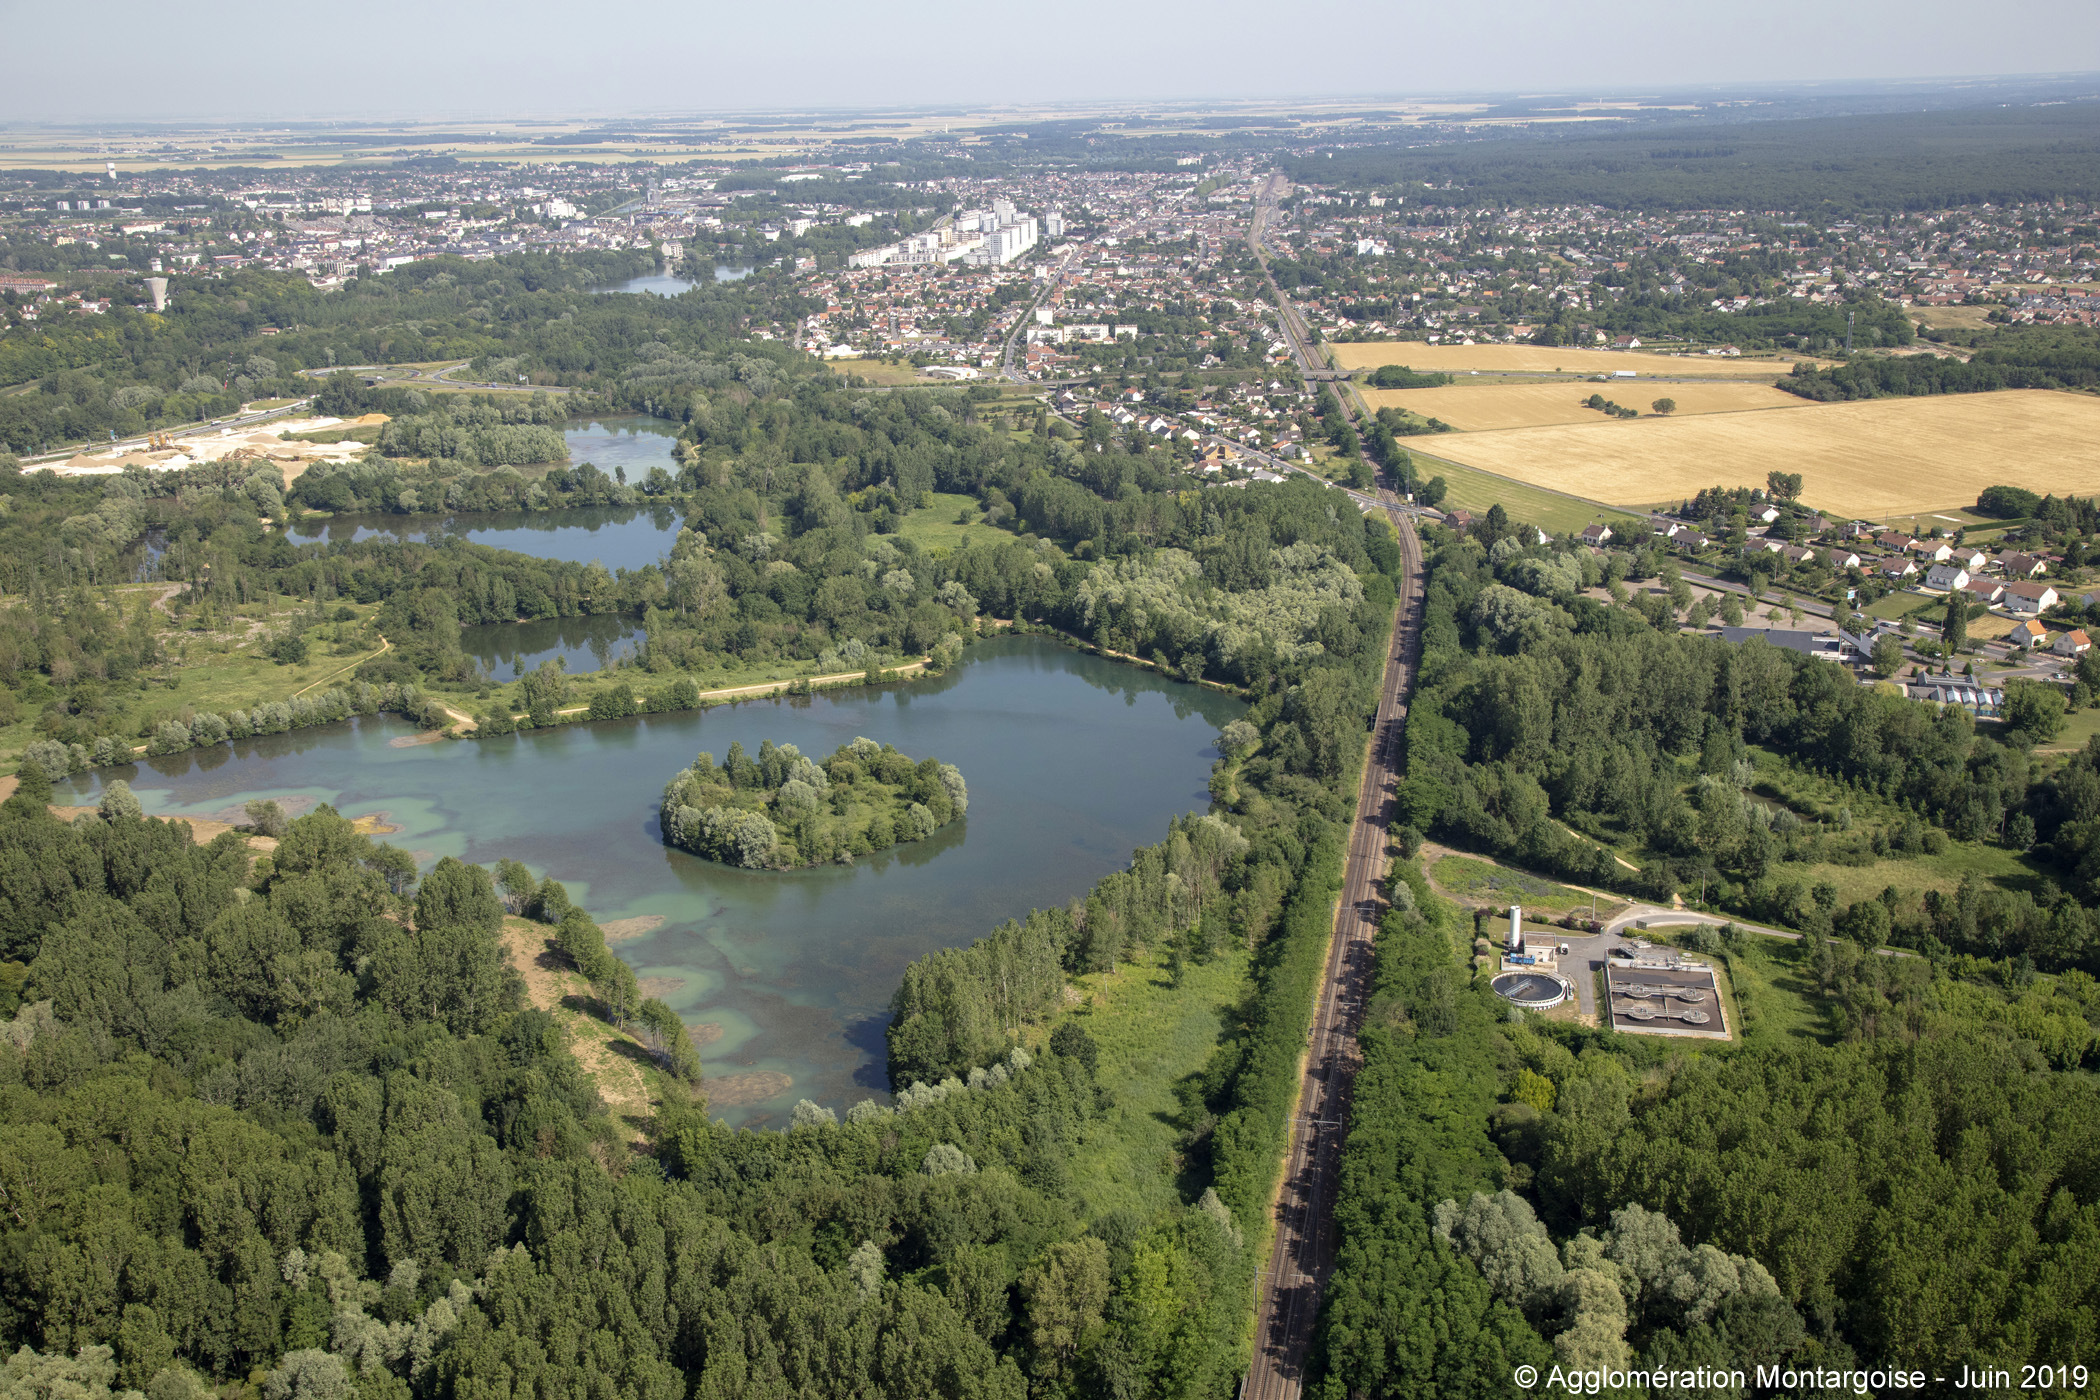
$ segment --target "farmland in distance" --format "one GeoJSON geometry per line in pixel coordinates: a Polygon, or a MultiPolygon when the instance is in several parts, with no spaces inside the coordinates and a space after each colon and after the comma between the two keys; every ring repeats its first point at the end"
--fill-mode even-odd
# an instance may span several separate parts
{"type": "Polygon", "coordinates": [[[1404,364],[1418,371],[1542,374],[1562,373],[1594,375],[1632,369],[1640,382],[1654,377],[1773,378],[1789,372],[1800,357],[1744,358],[1698,355],[1673,356],[1648,353],[1522,345],[1434,345],[1424,342],[1330,343],[1336,362],[1344,369],[1373,369],[1391,364],[1404,364]]]}
{"type": "Polygon", "coordinates": [[[1635,380],[1603,385],[1564,381],[1540,383],[1468,383],[1437,388],[1397,390],[1359,389],[1371,409],[1395,407],[1469,431],[1580,424],[1624,424],[1585,404],[1592,392],[1649,416],[1653,401],[1663,397],[1675,401],[1674,414],[1683,415],[1808,407],[1809,401],[1764,384],[1737,382],[1657,383],[1635,380]]]}
{"type": "Polygon", "coordinates": [[[1723,413],[1458,433],[1413,440],[1454,461],[1533,485],[1630,506],[1679,502],[1706,486],[1762,485],[1772,469],[1804,474],[1804,501],[1820,509],[1868,519],[1966,505],[1988,484],[2011,484],[2042,492],[2100,494],[2100,397],[2037,390],[1815,404],[1784,411],[1723,413]]]}

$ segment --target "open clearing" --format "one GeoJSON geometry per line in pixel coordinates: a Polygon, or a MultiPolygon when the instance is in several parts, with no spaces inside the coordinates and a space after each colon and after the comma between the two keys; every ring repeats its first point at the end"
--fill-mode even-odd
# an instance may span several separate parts
{"type": "Polygon", "coordinates": [[[1347,369],[1373,369],[1392,364],[1406,365],[1417,371],[1602,374],[1631,369],[1642,379],[1661,377],[1773,378],[1789,371],[1795,359],[1758,359],[1700,355],[1674,356],[1647,353],[1521,345],[1432,345],[1425,342],[1331,343],[1327,346],[1340,366],[1347,369]]]}
{"type": "Polygon", "coordinates": [[[1637,394],[1628,385],[1599,386],[1561,381],[1529,384],[1486,383],[1403,390],[1360,389],[1361,395],[1374,411],[1389,406],[1441,420],[1461,430],[1475,431],[1569,424],[1616,423],[1599,410],[1584,406],[1589,393],[1595,392],[1649,416],[1654,400],[1665,397],[1675,400],[1677,416],[1803,407],[1810,401],[1760,383],[1714,382],[1644,386],[1637,394]]]}
{"type": "Polygon", "coordinates": [[[1555,535],[1578,533],[1588,525],[1603,519],[1618,529],[1640,518],[1636,513],[1617,511],[1607,505],[1556,491],[1542,489],[1429,454],[1417,445],[1427,442],[1449,443],[1458,440],[1455,435],[1441,435],[1434,439],[1406,438],[1419,475],[1425,480],[1440,476],[1446,480],[1447,490],[1442,509],[1466,508],[1479,515],[1498,503],[1515,519],[1540,527],[1555,535]]]}
{"type": "Polygon", "coordinates": [[[1675,503],[1708,486],[1762,486],[1771,469],[1803,473],[1806,503],[1841,515],[1871,518],[1971,503],[1985,486],[2007,483],[2041,492],[2092,494],[2100,490],[2100,397],[2032,390],[1812,405],[1794,411],[1737,413],[1444,435],[1435,440],[1435,452],[1471,466],[1542,487],[1629,505],[1675,503]]]}

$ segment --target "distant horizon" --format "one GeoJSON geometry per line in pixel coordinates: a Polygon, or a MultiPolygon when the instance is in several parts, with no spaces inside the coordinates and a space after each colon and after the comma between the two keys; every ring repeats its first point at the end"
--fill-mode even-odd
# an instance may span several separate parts
{"type": "MultiPolygon", "coordinates": [[[[1031,113],[1113,114],[1146,111],[1218,112],[1242,109],[1290,116],[1325,107],[1345,110],[1387,104],[1402,106],[1560,102],[1577,104],[1638,103],[1653,117],[1676,103],[1819,97],[1885,98],[1910,95],[1948,99],[1934,105],[1959,106],[1968,88],[2034,88],[2034,102],[2100,102],[2100,66],[2094,69],[1872,77],[1771,79],[1693,84],[1299,92],[1230,96],[1071,97],[1022,100],[883,102],[685,107],[668,106],[498,110],[482,107],[288,112],[192,112],[154,116],[0,115],[0,129],[125,130],[156,127],[266,127],[415,126],[441,122],[565,126],[611,121],[675,124],[795,117],[830,119],[860,116],[1024,119],[1031,113]],[[2045,97],[2040,88],[2087,86],[2091,93],[2045,97]]],[[[1685,112],[1685,117],[1710,116],[1711,112],[1685,112]]],[[[1801,114],[1774,113],[1775,120],[1801,114]]]]}
{"type": "MultiPolygon", "coordinates": [[[[348,23],[289,29],[282,10],[253,0],[207,0],[174,28],[145,0],[107,0],[94,15],[101,33],[123,37],[100,77],[80,63],[19,64],[0,100],[0,123],[120,124],[598,118],[1145,106],[1444,100],[1587,95],[1626,97],[2067,81],[2100,72],[2100,30],[2083,0],[2009,0],[1985,16],[1947,0],[1859,0],[1822,9],[1807,28],[1687,10],[1663,0],[1613,0],[1580,9],[1527,0],[1503,8],[1490,32],[1475,13],[1415,0],[1364,9],[1321,3],[1281,18],[1248,0],[1216,0],[1202,9],[1150,0],[1079,0],[1052,16],[917,6],[873,11],[845,0],[810,0],[792,15],[648,0],[615,16],[587,15],[536,0],[421,6],[377,0],[348,23]],[[2038,51],[2057,61],[2037,71],[2038,51]]],[[[55,7],[20,7],[9,33],[18,53],[65,55],[79,43],[78,16],[55,7]]]]}

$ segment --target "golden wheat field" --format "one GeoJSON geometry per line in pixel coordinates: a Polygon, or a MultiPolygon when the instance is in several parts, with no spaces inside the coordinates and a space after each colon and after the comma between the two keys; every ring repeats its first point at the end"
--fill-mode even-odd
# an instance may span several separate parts
{"type": "Polygon", "coordinates": [[[1848,517],[1874,518],[1971,504],[1986,485],[2005,484],[2056,493],[2100,494],[2100,397],[2034,390],[1810,405],[1790,411],[1730,413],[1453,434],[1435,438],[1436,455],[1524,482],[1628,506],[1676,502],[1709,485],[1763,485],[1768,470],[1803,473],[1806,503],[1848,517]]]}
{"type": "Polygon", "coordinates": [[[1611,386],[1569,382],[1464,384],[1437,388],[1402,390],[1361,389],[1362,398],[1373,408],[1396,407],[1470,431],[1558,425],[1617,422],[1584,404],[1592,391],[1648,416],[1655,400],[1667,397],[1675,402],[1675,414],[1684,415],[1805,407],[1811,402],[1764,384],[1721,382],[1648,384],[1635,391],[1638,380],[1611,386]]]}
{"type": "Polygon", "coordinates": [[[1640,379],[1667,377],[1771,378],[1789,372],[1796,359],[1758,359],[1695,355],[1678,356],[1604,350],[1510,345],[1431,345],[1424,342],[1330,343],[1338,364],[1345,369],[1371,369],[1399,363],[1418,371],[1608,374],[1620,370],[1634,370],[1640,379]]]}

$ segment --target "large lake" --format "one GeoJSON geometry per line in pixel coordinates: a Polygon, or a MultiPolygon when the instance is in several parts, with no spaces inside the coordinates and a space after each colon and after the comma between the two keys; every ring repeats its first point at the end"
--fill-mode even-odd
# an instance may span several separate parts
{"type": "MultiPolygon", "coordinates": [[[[711,1110],[734,1124],[780,1126],[803,1096],[841,1110],[884,1088],[886,1006],[906,963],[932,949],[965,944],[1009,918],[1071,899],[1162,834],[1172,815],[1204,808],[1217,728],[1245,711],[1237,700],[1029,637],[980,642],[952,673],[913,684],[535,732],[498,739],[393,747],[410,729],[386,717],[255,740],[121,768],[151,815],[222,816],[257,796],[306,805],[326,800],[350,817],[380,812],[401,830],[390,838],[427,865],[446,853],[490,865],[506,855],[557,877],[599,921],[660,918],[660,927],[616,947],[695,1028],[708,1077],[734,1099],[737,1075],[784,1075],[759,1102],[711,1110]],[[734,740],[752,752],[768,737],[821,757],[858,734],[958,764],[970,785],[970,813],[929,840],[845,866],[781,874],[735,871],[660,845],[655,810],[663,783],[703,748],[721,758],[734,740]]],[[[93,801],[100,779],[89,776],[59,800],[93,801]]]]}

